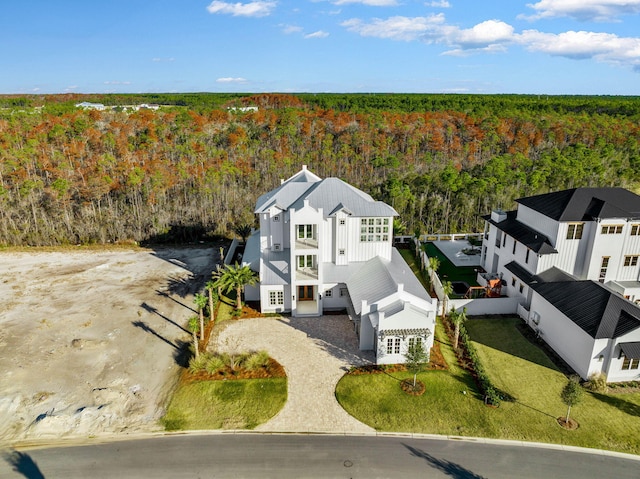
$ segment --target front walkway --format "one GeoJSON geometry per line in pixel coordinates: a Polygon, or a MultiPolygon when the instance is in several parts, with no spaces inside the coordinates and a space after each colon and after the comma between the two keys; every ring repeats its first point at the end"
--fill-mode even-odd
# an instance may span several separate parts
{"type": "Polygon", "coordinates": [[[357,433],[374,432],[372,428],[358,421],[345,412],[336,400],[334,391],[337,383],[350,366],[370,363],[373,359],[373,352],[358,351],[356,336],[351,321],[343,315],[309,318],[257,318],[231,322],[218,335],[217,342],[219,349],[265,350],[285,368],[288,378],[288,399],[280,413],[266,423],[259,426],[255,430],[266,432],[310,432],[357,433]]]}

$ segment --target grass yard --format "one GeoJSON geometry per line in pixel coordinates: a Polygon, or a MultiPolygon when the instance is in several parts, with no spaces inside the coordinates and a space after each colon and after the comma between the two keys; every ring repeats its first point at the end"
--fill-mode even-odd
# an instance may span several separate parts
{"type": "Polygon", "coordinates": [[[409,377],[410,373],[400,373],[356,376],[347,375],[339,382],[336,392],[339,401],[349,413],[378,430],[415,432],[497,438],[553,443],[607,449],[640,455],[640,393],[608,394],[595,394],[585,391],[582,402],[572,409],[571,417],[579,422],[580,427],[574,431],[566,431],[557,424],[556,418],[566,413],[566,407],[560,399],[560,392],[567,380],[540,349],[525,339],[516,328],[519,319],[468,320],[466,324],[484,365],[494,383],[517,398],[515,403],[503,402],[498,409],[485,406],[470,375],[457,366],[448,340],[444,336],[441,326],[437,327],[436,338],[441,340],[441,349],[450,367],[449,371],[428,371],[419,374],[419,379],[425,383],[427,391],[423,396],[409,396],[400,390],[399,380],[409,377]]]}
{"type": "Polygon", "coordinates": [[[400,254],[407,263],[415,275],[427,291],[430,291],[427,274],[420,269],[420,265],[412,249],[399,249],[400,254]]]}
{"type": "Polygon", "coordinates": [[[457,267],[431,242],[427,242],[424,246],[425,251],[429,257],[437,257],[440,261],[440,266],[438,269],[437,274],[443,282],[446,280],[453,282],[454,281],[463,281],[472,286],[478,286],[476,267],[464,266],[457,267]]]}
{"type": "Polygon", "coordinates": [[[167,430],[240,429],[252,429],[265,422],[279,412],[286,402],[287,394],[287,378],[272,378],[270,379],[258,379],[219,381],[199,381],[181,384],[172,398],[162,422],[167,430]]]}

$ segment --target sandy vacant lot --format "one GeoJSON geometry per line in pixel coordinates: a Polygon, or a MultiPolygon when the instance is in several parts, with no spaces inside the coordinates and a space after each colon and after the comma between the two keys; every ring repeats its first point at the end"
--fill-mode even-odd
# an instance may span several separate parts
{"type": "Polygon", "coordinates": [[[21,253],[0,253],[0,437],[1,442],[157,430],[165,399],[177,376],[177,358],[182,344],[190,338],[183,326],[193,311],[192,295],[208,280],[217,260],[217,247],[179,249],[78,251],[21,253]]]}

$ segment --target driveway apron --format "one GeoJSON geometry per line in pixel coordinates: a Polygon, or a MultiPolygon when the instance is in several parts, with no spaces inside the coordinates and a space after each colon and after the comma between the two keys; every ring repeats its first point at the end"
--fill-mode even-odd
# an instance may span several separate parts
{"type": "Polygon", "coordinates": [[[346,315],[328,316],[312,318],[257,318],[235,321],[222,330],[216,341],[220,350],[265,350],[285,368],[288,378],[288,399],[282,410],[272,419],[256,428],[257,431],[292,432],[364,433],[374,431],[374,429],[358,421],[347,413],[336,400],[334,392],[338,381],[351,366],[372,363],[373,353],[369,351],[359,351],[357,339],[351,322],[346,315]]]}

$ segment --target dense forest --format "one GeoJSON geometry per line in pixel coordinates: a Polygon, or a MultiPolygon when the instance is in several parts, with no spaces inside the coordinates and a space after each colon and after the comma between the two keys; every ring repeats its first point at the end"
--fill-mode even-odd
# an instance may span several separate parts
{"type": "Polygon", "coordinates": [[[408,231],[437,232],[477,231],[481,226],[480,216],[496,207],[513,208],[515,197],[580,186],[620,186],[640,191],[640,97],[523,96],[519,95],[317,94],[195,94],[0,96],[0,245],[37,245],[138,241],[195,240],[206,236],[231,234],[235,225],[252,224],[255,198],[299,170],[304,163],[320,177],[337,176],[395,207],[408,231]],[[144,103],[161,104],[158,110],[123,111],[122,106],[144,103]],[[115,107],[99,111],[74,107],[83,100],[115,107]],[[242,106],[258,107],[257,111],[243,111],[242,106]]]}

